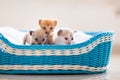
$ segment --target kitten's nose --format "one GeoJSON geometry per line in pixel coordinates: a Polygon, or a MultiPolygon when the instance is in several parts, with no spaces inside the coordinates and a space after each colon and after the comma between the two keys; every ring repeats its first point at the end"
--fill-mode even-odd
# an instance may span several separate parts
{"type": "Polygon", "coordinates": [[[47,35],[50,35],[48,34],[50,33],[46,32],[47,35]]]}
{"type": "Polygon", "coordinates": [[[67,42],[67,44],[71,44],[71,42],[67,42]]]}

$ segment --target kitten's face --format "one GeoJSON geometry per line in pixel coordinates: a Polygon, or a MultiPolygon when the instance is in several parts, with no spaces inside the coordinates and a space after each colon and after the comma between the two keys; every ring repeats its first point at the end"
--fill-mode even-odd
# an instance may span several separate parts
{"type": "Polygon", "coordinates": [[[42,30],[44,30],[47,35],[50,35],[54,30],[57,24],[57,21],[47,20],[39,20],[39,24],[42,30]]]}
{"type": "Polygon", "coordinates": [[[73,40],[73,37],[69,34],[67,34],[63,36],[62,39],[65,44],[71,44],[73,40]]]}
{"type": "Polygon", "coordinates": [[[46,32],[38,31],[33,31],[31,35],[32,39],[32,44],[45,44],[45,43],[47,39],[46,35],[47,36],[45,33],[46,32]]]}
{"type": "Polygon", "coordinates": [[[72,33],[66,30],[61,30],[63,31],[59,34],[60,40],[61,38],[62,43],[67,44],[71,44],[73,40],[73,36],[72,33]]]}

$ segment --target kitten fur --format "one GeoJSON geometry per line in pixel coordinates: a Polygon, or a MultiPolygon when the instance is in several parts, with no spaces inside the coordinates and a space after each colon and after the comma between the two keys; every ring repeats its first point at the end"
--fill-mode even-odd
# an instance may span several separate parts
{"type": "Polygon", "coordinates": [[[28,33],[24,36],[23,43],[23,44],[27,44],[26,43],[33,45],[31,44],[46,44],[47,39],[47,35],[45,33],[42,29],[40,29],[33,31],[29,31],[29,33],[28,33]]]}
{"type": "Polygon", "coordinates": [[[67,30],[61,30],[61,29],[57,32],[57,36],[55,40],[55,44],[63,45],[66,44],[72,44],[74,42],[73,39],[73,33],[71,31],[67,30]]]}
{"type": "Polygon", "coordinates": [[[40,27],[43,31],[44,30],[48,37],[47,39],[47,43],[50,44],[54,44],[53,37],[53,33],[55,28],[57,24],[57,21],[55,20],[50,20],[48,19],[42,20],[40,18],[39,23],[40,27]]]}

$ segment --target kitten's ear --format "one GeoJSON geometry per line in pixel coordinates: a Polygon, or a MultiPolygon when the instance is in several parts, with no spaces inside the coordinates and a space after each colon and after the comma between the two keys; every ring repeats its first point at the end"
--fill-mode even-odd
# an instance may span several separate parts
{"type": "Polygon", "coordinates": [[[60,35],[63,31],[60,29],[57,34],[58,34],[59,37],[60,35]]]}
{"type": "Polygon", "coordinates": [[[42,21],[42,20],[40,18],[39,23],[40,26],[42,21]]]}
{"type": "Polygon", "coordinates": [[[57,21],[56,20],[52,21],[54,22],[54,26],[58,25],[57,24],[57,21]]]}
{"type": "Polygon", "coordinates": [[[34,31],[29,31],[29,34],[32,35],[34,31]]]}

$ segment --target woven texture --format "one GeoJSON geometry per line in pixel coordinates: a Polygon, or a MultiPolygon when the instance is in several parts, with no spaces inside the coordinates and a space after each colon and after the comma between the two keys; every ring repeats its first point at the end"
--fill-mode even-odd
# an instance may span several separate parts
{"type": "Polygon", "coordinates": [[[26,45],[16,45],[11,43],[13,42],[9,42],[4,36],[5,35],[0,34],[0,73],[4,73],[28,74],[60,74],[79,73],[94,73],[105,72],[106,70],[106,66],[107,66],[109,62],[109,58],[111,51],[112,40],[113,36],[113,32],[85,32],[88,34],[93,36],[91,39],[83,43],[70,45],[34,45],[30,46],[26,45]]]}

